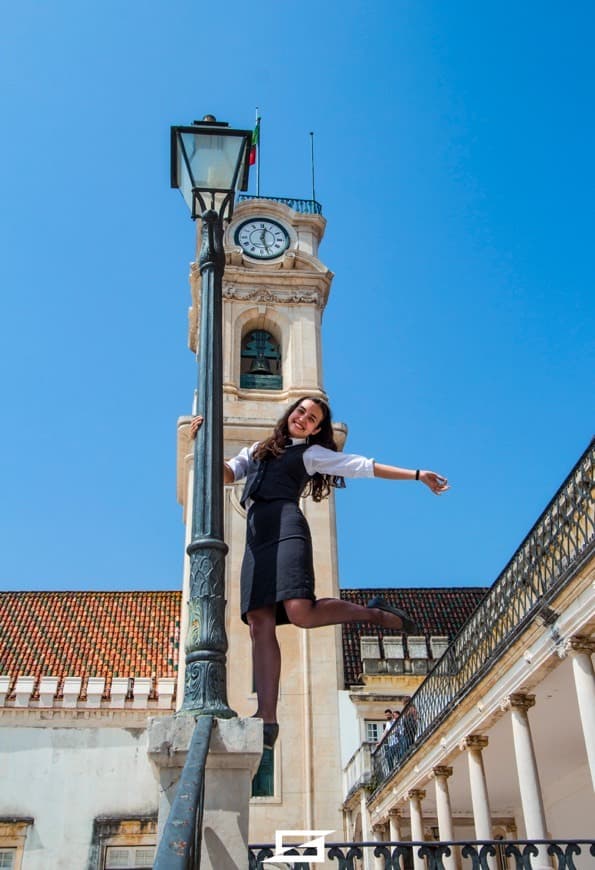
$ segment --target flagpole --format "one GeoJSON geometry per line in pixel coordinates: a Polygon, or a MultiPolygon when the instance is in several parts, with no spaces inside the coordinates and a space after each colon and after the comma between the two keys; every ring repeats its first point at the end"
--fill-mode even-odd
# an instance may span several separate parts
{"type": "Polygon", "coordinates": [[[312,198],[314,202],[316,201],[315,188],[315,177],[314,154],[314,132],[312,131],[310,132],[311,142],[311,165],[312,187],[312,198]]]}
{"type": "Polygon", "coordinates": [[[260,153],[261,149],[260,140],[260,125],[259,110],[256,106],[256,128],[259,132],[259,139],[257,147],[257,186],[256,195],[260,197],[260,153]]]}

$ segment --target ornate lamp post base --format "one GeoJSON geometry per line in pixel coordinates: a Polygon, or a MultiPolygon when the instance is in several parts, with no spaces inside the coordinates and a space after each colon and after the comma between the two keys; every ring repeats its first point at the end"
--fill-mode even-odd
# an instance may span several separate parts
{"type": "Polygon", "coordinates": [[[224,618],[225,603],[224,592],[224,576],[225,556],[229,547],[221,540],[204,538],[192,541],[188,548],[191,563],[190,574],[189,624],[186,648],[186,660],[184,701],[179,714],[199,716],[209,715],[218,718],[232,718],[238,714],[228,707],[226,689],[226,655],[227,643],[224,618]]]}

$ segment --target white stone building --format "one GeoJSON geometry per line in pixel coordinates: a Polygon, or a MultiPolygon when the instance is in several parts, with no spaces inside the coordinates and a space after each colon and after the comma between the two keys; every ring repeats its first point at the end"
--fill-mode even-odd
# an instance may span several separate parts
{"type": "MultiPolygon", "coordinates": [[[[595,441],[586,450],[477,609],[431,671],[378,747],[362,744],[347,763],[344,806],[346,839],[409,840],[590,839],[595,833],[595,684],[592,661],[595,644],[595,441]]],[[[384,642],[384,657],[365,640],[361,647],[376,658],[374,671],[384,676],[364,677],[365,688],[353,691],[352,699],[397,687],[402,679],[391,666],[392,650],[384,642]]],[[[577,868],[595,867],[595,856],[584,849],[574,860],[577,868]]],[[[532,866],[551,867],[550,858],[542,849],[532,866]]],[[[461,867],[459,852],[448,861],[449,868],[461,867]]],[[[414,866],[421,869],[425,863],[416,857],[414,866]]]]}
{"type": "MultiPolygon", "coordinates": [[[[280,630],[283,663],[279,717],[282,728],[271,769],[261,772],[250,805],[250,841],[271,843],[278,828],[334,829],[333,840],[552,837],[560,839],[592,836],[595,807],[592,788],[595,762],[595,683],[591,660],[595,628],[593,451],[590,447],[486,597],[484,589],[382,590],[395,604],[404,606],[424,629],[417,638],[367,627],[328,627],[309,632],[289,626],[280,630]],[[376,747],[385,707],[403,710],[403,717],[376,747]],[[405,729],[405,716],[416,711],[415,725],[405,729]]],[[[182,592],[1,593],[0,611],[0,866],[12,870],[101,870],[152,866],[161,791],[159,773],[148,752],[148,719],[169,716],[181,705],[188,570],[182,592]]],[[[317,203],[244,197],[227,229],[224,292],[224,407],[226,456],[263,437],[290,402],[305,394],[324,395],[320,325],[333,276],[317,257],[325,225],[317,203]],[[273,234],[275,243],[260,250],[250,242],[251,226],[273,234]]],[[[230,549],[226,567],[229,702],[242,717],[255,712],[248,630],[240,621],[238,580],[245,525],[238,486],[225,487],[225,537],[230,549]]],[[[362,600],[364,590],[338,590],[334,499],[303,505],[313,533],[318,594],[362,600]]],[[[187,417],[178,424],[178,495],[189,527],[192,454],[187,417]]],[[[191,275],[190,348],[196,349],[200,278],[193,267],[191,275]]],[[[337,426],[337,435],[343,443],[347,427],[337,426]]]]}

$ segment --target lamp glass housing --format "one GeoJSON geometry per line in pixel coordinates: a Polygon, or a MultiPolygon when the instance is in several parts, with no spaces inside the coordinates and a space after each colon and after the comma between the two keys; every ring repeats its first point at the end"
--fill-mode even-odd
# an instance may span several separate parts
{"type": "Polygon", "coordinates": [[[206,124],[189,127],[172,127],[172,186],[179,188],[189,208],[193,218],[199,217],[205,207],[215,208],[218,212],[227,205],[229,217],[233,208],[233,198],[237,190],[246,190],[248,177],[248,158],[251,133],[247,131],[235,130],[219,124],[206,124]]]}

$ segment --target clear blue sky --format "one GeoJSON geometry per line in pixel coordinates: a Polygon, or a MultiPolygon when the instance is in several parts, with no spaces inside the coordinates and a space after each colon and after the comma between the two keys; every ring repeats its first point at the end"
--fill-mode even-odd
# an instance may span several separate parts
{"type": "Polygon", "coordinates": [[[262,111],[262,194],[310,197],[309,130],[316,131],[317,193],[329,225],[320,256],[336,275],[324,320],[325,385],[337,417],[350,425],[349,449],[392,463],[433,468],[450,476],[454,488],[441,499],[412,484],[357,480],[338,496],[341,585],[487,585],[493,581],[594,434],[594,131],[593,112],[595,7],[589,2],[423,0],[226,3],[142,0],[19,2],[5,6],[0,39],[3,134],[0,141],[2,334],[1,529],[0,585],[4,589],[178,589],[182,574],[183,528],[175,494],[175,419],[190,410],[195,378],[195,360],[187,348],[188,266],[194,251],[194,228],[180,194],[169,189],[169,128],[211,112],[237,126],[252,127],[256,104],[262,111]]]}

